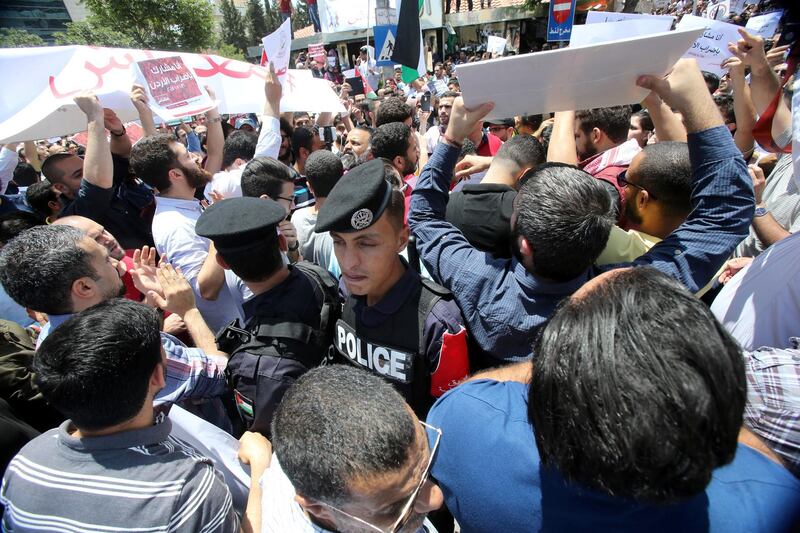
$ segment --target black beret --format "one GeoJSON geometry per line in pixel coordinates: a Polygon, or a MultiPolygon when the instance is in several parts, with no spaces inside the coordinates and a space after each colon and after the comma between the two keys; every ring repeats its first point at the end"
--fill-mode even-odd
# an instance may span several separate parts
{"type": "Polygon", "coordinates": [[[222,200],[215,203],[205,210],[199,218],[195,227],[196,234],[212,240],[220,252],[234,252],[246,250],[261,245],[266,241],[277,238],[276,226],[287,216],[284,208],[272,200],[249,197],[241,197],[222,200]]]}
{"type": "Polygon", "coordinates": [[[315,232],[333,231],[338,232],[351,232],[363,230],[375,223],[383,213],[390,201],[392,192],[392,186],[384,177],[384,162],[380,159],[374,159],[356,167],[343,176],[332,189],[318,213],[315,232]]]}

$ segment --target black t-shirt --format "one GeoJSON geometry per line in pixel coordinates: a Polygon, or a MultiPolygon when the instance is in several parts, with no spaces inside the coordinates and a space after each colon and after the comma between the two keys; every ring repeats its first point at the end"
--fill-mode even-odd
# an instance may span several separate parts
{"type": "Polygon", "coordinates": [[[103,189],[83,180],[76,199],[70,201],[62,196],[62,209],[60,216],[78,215],[89,218],[104,226],[107,231],[113,235],[124,249],[140,248],[145,245],[154,246],[151,227],[155,206],[154,193],[145,184],[129,176],[129,164],[128,159],[113,154],[114,170],[113,186],[109,189],[103,189]]]}
{"type": "Polygon", "coordinates": [[[447,205],[446,220],[458,228],[472,245],[481,250],[489,252],[497,258],[511,258],[511,233],[510,222],[513,209],[513,201],[517,193],[512,187],[500,184],[478,184],[466,184],[461,190],[451,194],[447,205]]]}

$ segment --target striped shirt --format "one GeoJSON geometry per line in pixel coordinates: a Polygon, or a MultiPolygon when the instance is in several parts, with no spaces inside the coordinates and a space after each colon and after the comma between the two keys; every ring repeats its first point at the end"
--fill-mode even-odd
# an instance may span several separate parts
{"type": "Polygon", "coordinates": [[[70,421],[36,438],[23,448],[10,464],[5,474],[0,492],[0,503],[4,507],[3,530],[17,533],[51,531],[68,532],[168,532],[205,533],[238,531],[239,521],[233,508],[231,494],[210,460],[182,441],[171,436],[171,422],[166,418],[162,423],[145,428],[99,437],[77,438],[69,433],[70,421]]]}

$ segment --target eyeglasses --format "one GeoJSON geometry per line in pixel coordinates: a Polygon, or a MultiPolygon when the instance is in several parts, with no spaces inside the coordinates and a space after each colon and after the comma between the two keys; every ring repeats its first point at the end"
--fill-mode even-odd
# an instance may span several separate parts
{"type": "Polygon", "coordinates": [[[618,175],[617,180],[619,185],[623,187],[626,185],[630,185],[631,186],[647,192],[650,197],[654,200],[657,200],[657,197],[653,193],[642,186],[632,182],[626,179],[627,169],[620,174],[618,175]]]}
{"type": "Polygon", "coordinates": [[[278,196],[277,198],[288,202],[292,204],[294,204],[295,200],[294,197],[292,197],[278,196]]]}
{"type": "Polygon", "coordinates": [[[401,530],[408,522],[411,517],[414,504],[422,488],[429,476],[433,461],[441,439],[442,433],[441,429],[431,426],[420,420],[420,422],[424,429],[428,429],[436,433],[436,439],[430,453],[428,462],[416,487],[405,504],[399,516],[389,528],[376,526],[362,519],[326,503],[322,502],[323,505],[374,531],[381,533],[395,533],[401,530]]]}

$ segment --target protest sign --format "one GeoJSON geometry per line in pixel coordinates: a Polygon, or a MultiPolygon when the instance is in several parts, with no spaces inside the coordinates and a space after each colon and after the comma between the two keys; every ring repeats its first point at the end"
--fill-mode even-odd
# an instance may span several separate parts
{"type": "MultiPolygon", "coordinates": [[[[370,28],[383,24],[395,24],[400,4],[400,0],[388,0],[383,7],[374,0],[324,0],[318,2],[322,33],[329,33],[370,28]],[[376,19],[376,11],[381,19],[376,19]]],[[[443,6],[441,1],[433,0],[424,0],[419,3],[419,10],[418,14],[421,29],[440,29],[443,25],[443,6]]]]}
{"type": "Polygon", "coordinates": [[[277,30],[262,39],[266,60],[274,65],[276,74],[281,78],[285,75],[289,65],[292,35],[291,30],[291,21],[287,18],[277,30]]]}
{"type": "Polygon", "coordinates": [[[727,49],[728,42],[735,42],[740,39],[739,26],[727,23],[691,15],[685,15],[678,25],[678,29],[701,28],[706,31],[694,42],[684,56],[697,59],[701,70],[713,73],[721,77],[727,70],[720,66],[723,61],[733,55],[727,49]]]}
{"type": "Polygon", "coordinates": [[[721,0],[716,4],[712,5],[707,8],[706,14],[706,18],[714,20],[728,20],[728,16],[730,12],[730,0],[721,0]]]}
{"type": "Polygon", "coordinates": [[[502,56],[505,50],[507,39],[501,37],[490,35],[487,39],[487,52],[488,52],[502,56]]]}
{"type": "Polygon", "coordinates": [[[204,112],[214,107],[215,103],[211,101],[209,95],[199,84],[193,73],[186,66],[180,56],[173,56],[164,58],[148,59],[131,64],[136,82],[144,87],[149,97],[149,104],[154,113],[165,120],[172,120],[204,112]]]}
{"type": "MultiPolygon", "coordinates": [[[[70,134],[86,130],[86,118],[72,99],[85,90],[96,92],[103,106],[114,110],[123,122],[139,119],[130,99],[129,95],[134,80],[129,68],[132,64],[141,60],[180,56],[201,85],[212,89],[219,103],[219,112],[228,114],[260,112],[264,104],[264,83],[267,71],[263,67],[214,55],[80,46],[0,48],[0,72],[24,72],[25,76],[19,76],[4,89],[0,107],[0,144],[70,134]]],[[[289,70],[286,75],[280,111],[339,112],[344,110],[338,97],[326,81],[314,78],[309,70],[289,70]]]]}
{"type": "Polygon", "coordinates": [[[324,44],[321,43],[317,44],[308,44],[308,51],[307,55],[312,59],[321,64],[325,63],[326,52],[325,49],[324,44]]]}
{"type": "Polygon", "coordinates": [[[495,108],[487,115],[487,120],[547,112],[611,106],[640,102],[649,92],[634,85],[637,77],[644,74],[662,75],[668,71],[701,33],[703,29],[689,29],[631,38],[584,47],[567,48],[458,65],[459,78],[466,106],[472,108],[489,101],[495,102],[495,108]]]}
{"type": "Polygon", "coordinates": [[[767,14],[751,17],[748,21],[745,27],[749,33],[760,36],[765,39],[769,39],[773,37],[776,31],[784,11],[776,11],[767,14]]]}
{"type": "Polygon", "coordinates": [[[587,13],[586,24],[604,23],[611,22],[617,22],[627,20],[643,19],[641,20],[654,19],[669,20],[674,23],[675,17],[667,15],[654,15],[634,13],[603,12],[597,11],[589,11],[587,13]]]}
{"type": "Polygon", "coordinates": [[[569,47],[583,46],[616,40],[624,38],[635,37],[670,31],[672,21],[664,18],[654,18],[650,19],[632,19],[615,22],[596,24],[574,25],[569,47]]]}
{"type": "Polygon", "coordinates": [[[547,41],[551,42],[556,41],[569,41],[573,24],[576,0],[551,0],[549,4],[549,13],[547,29],[547,41]]]}

